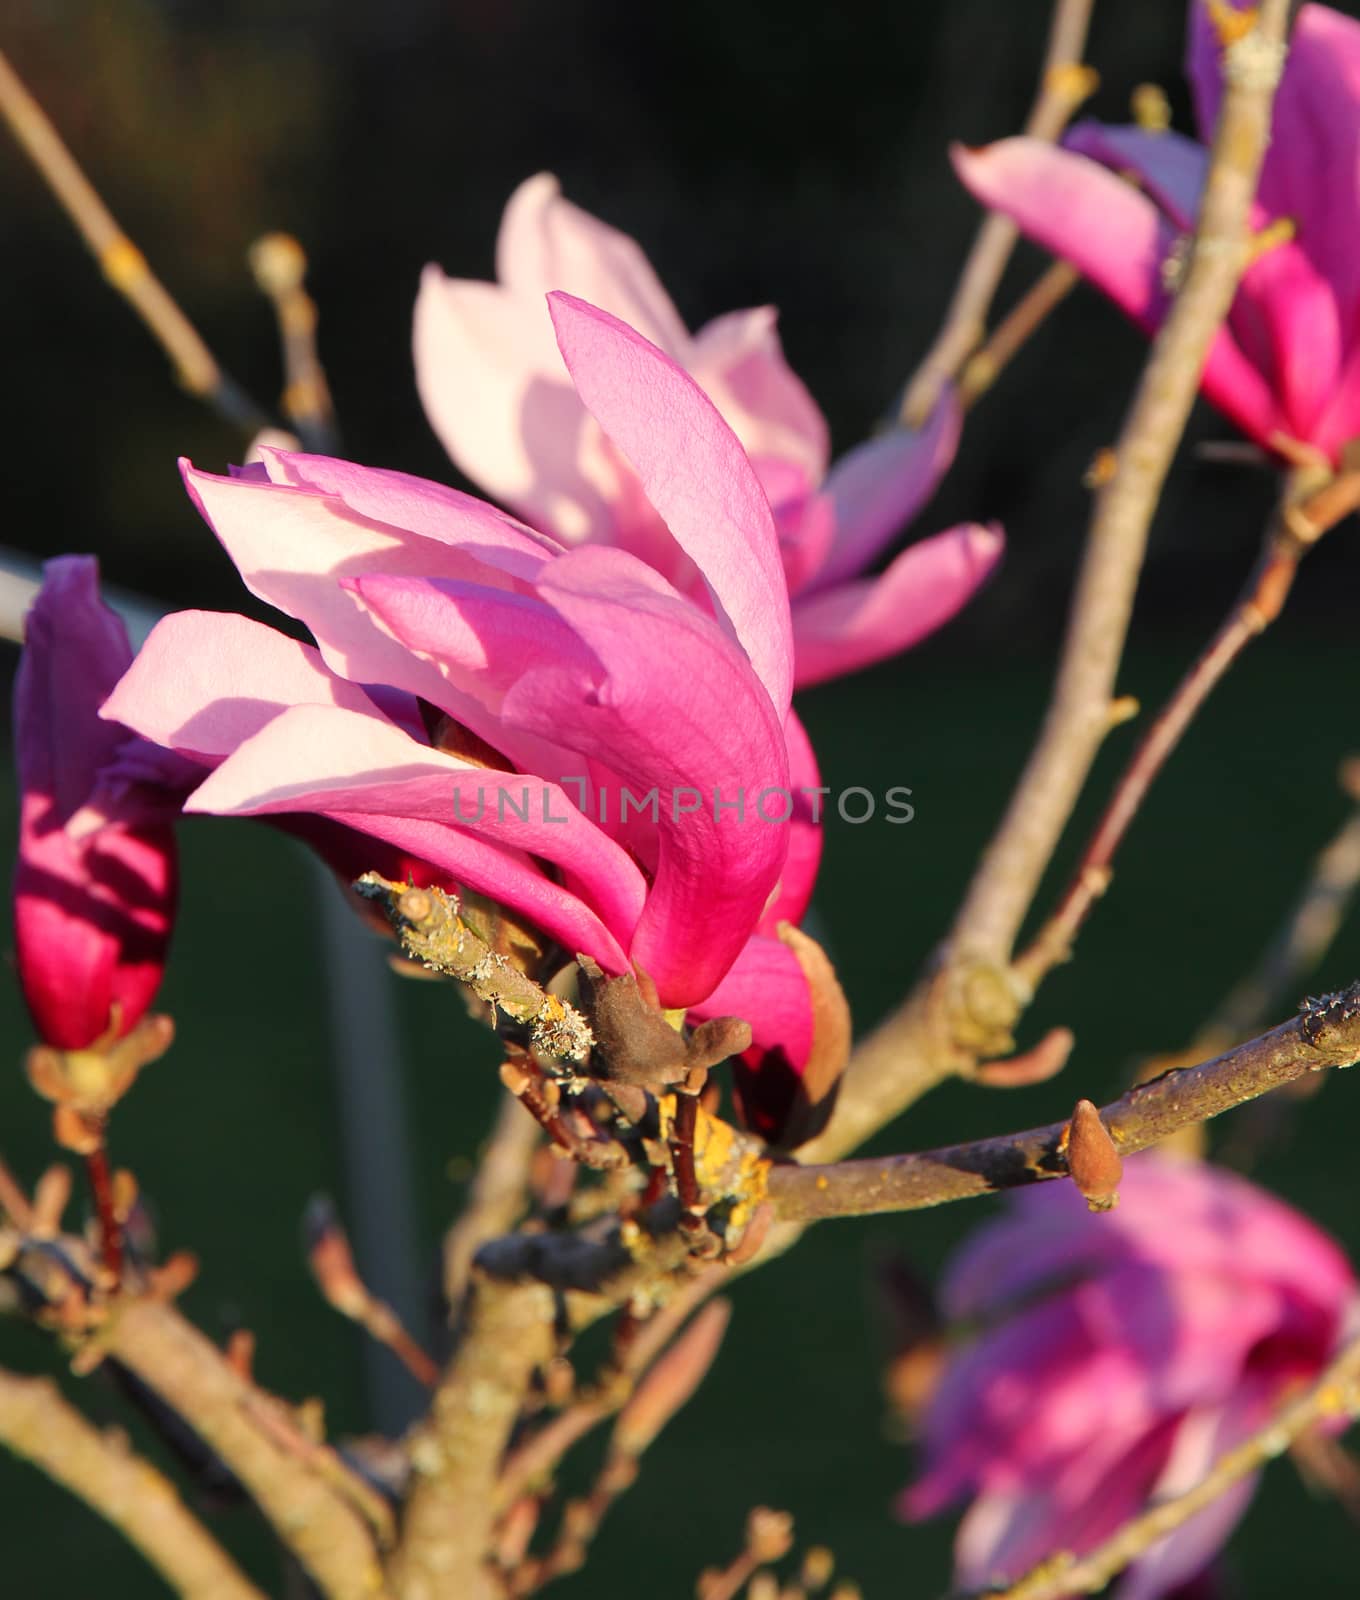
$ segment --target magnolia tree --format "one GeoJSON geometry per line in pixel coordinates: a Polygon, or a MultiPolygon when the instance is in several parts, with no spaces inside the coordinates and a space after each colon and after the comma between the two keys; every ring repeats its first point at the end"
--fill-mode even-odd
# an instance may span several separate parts
{"type": "MultiPolygon", "coordinates": [[[[855,1159],[856,1148],[950,1076],[1016,1089],[1056,1075],[1074,1041],[1059,1027],[1019,1054],[1013,1036],[1046,974],[1070,956],[1143,797],[1224,671],[1279,612],[1307,549],[1358,505],[1360,23],[1319,5],[1193,3],[1187,51],[1199,137],[1171,131],[1164,100],[1144,91],[1134,127],[1069,122],[1093,83],[1082,61],[1089,4],[1062,0],[1025,136],[953,156],[960,178],[988,208],[945,322],[888,429],[832,462],[823,413],[782,357],[770,309],[729,312],[690,333],[639,246],[533,176],[508,200],[491,284],[426,273],[414,310],[415,377],[430,421],[455,465],[490,498],[336,458],[299,251],[275,237],[254,258],[285,333],[287,427],[265,429],[110,217],[21,83],[0,62],[0,98],[15,132],[191,387],[248,428],[243,466],[181,465],[186,492],[249,588],[286,626],[201,610],[164,616],[135,655],[87,555],[50,561],[28,615],[14,701],[21,811],[14,893],[16,970],[37,1034],[26,1072],[91,1187],[89,1225],[70,1223],[68,1162],[26,1179],[0,1166],[4,1303],[60,1340],[78,1375],[104,1365],[205,1472],[249,1495],[307,1591],[338,1599],[464,1600],[529,1594],[581,1566],[610,1507],[717,1356],[729,1314],[723,1289],[834,1220],[1014,1191],[945,1270],[935,1322],[901,1350],[894,1379],[922,1446],[900,1509],[909,1521],[958,1509],[956,1592],[1041,1600],[1102,1590],[1147,1600],[1204,1585],[1267,1460],[1292,1447],[1318,1480],[1356,1498],[1338,1435],[1360,1402],[1360,1297],[1345,1255],[1289,1204],[1207,1160],[1198,1129],[1218,1113],[1360,1058],[1360,988],[1293,1005],[1360,871],[1354,838],[1329,857],[1262,972],[1188,1049],[1102,1109],[1080,1098],[1062,1123],[942,1149],[855,1159]],[[254,818],[305,843],[408,971],[441,977],[498,1038],[505,1100],[443,1254],[447,1355],[438,1361],[362,1283],[334,1214],[311,1217],[310,1264],[325,1297],[398,1354],[429,1392],[423,1414],[399,1437],[331,1438],[254,1378],[247,1337],[219,1349],[177,1309],[186,1258],[155,1258],[132,1177],[109,1162],[109,1126],[136,1116],[137,1073],[172,1046],[173,1022],[153,1008],[175,930],[176,822],[184,814],[254,818]],[[1117,442],[1092,465],[1093,511],[1051,702],[1025,768],[932,960],[898,1008],[857,1042],[831,960],[803,923],[831,806],[910,820],[910,791],[833,793],[798,717],[796,690],[901,652],[952,618],[998,565],[1000,528],[912,524],[949,466],[967,409],[1080,273],[1106,292],[1152,341],[1117,442]],[[1057,904],[1036,905],[1040,884],[1108,731],[1138,711],[1115,686],[1148,527],[1199,389],[1279,474],[1279,501],[1248,588],[1138,741],[1057,904]],[[1061,258],[989,333],[991,300],[1019,230],[1061,258]],[[594,1483],[567,1495],[558,1473],[593,1432],[608,1437],[594,1483]],[[599,1365],[571,1352],[593,1324],[608,1330],[599,1365]]],[[[262,1593],[178,1492],[44,1380],[0,1373],[0,1439],[106,1516],[181,1594],[237,1600],[262,1593]]],[[[701,1598],[857,1593],[777,1510],[752,1509],[743,1550],[695,1576],[701,1598]]]]}

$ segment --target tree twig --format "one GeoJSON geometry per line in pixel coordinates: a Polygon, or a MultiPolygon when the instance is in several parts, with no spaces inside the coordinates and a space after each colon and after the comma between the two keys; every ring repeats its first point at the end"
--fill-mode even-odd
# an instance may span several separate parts
{"type": "Polygon", "coordinates": [[[500,1098],[495,1124],[482,1150],[463,1213],[445,1235],[443,1247],[443,1287],[445,1303],[456,1310],[466,1287],[474,1255],[483,1242],[511,1230],[525,1207],[532,1159],[540,1138],[540,1129],[516,1096],[508,1092],[500,1098]]]}
{"type": "Polygon", "coordinates": [[[268,1408],[279,1406],[242,1376],[225,1357],[171,1306],[151,1299],[127,1297],[115,1303],[107,1326],[94,1335],[98,1348],[118,1361],[170,1406],[231,1469],[328,1600],[379,1600],[385,1593],[374,1528],[365,1512],[372,1493],[356,1478],[351,1488],[340,1481],[340,1471],[326,1471],[321,1450],[309,1454],[292,1448],[268,1422],[268,1408]]]}
{"type": "Polygon", "coordinates": [[[290,234],[274,233],[263,236],[253,244],[247,256],[257,284],[273,306],[279,330],[285,377],[282,409],[308,451],[334,455],[340,443],[329,387],[316,345],[317,307],[305,289],[307,260],[300,244],[290,234]]]}
{"type": "Polygon", "coordinates": [[[140,251],[121,229],[48,118],[5,56],[0,52],[0,113],[95,257],[108,283],[123,295],[173,363],[179,382],[187,391],[209,404],[225,420],[251,434],[268,423],[264,414],[222,369],[195,328],[152,271],[140,251]]]}
{"type": "MultiPolygon", "coordinates": [[[[1019,229],[1007,218],[992,213],[980,225],[937,338],[907,385],[899,414],[904,425],[918,429],[931,414],[945,384],[957,374],[982,339],[990,305],[1019,236],[1019,229]]],[[[1050,142],[1056,140],[1078,106],[1095,89],[1096,74],[1081,63],[1094,0],[1057,0],[1052,16],[1038,94],[1024,127],[1026,136],[1050,142]]]]}
{"type": "Polygon", "coordinates": [[[1347,1345],[1309,1389],[1283,1406],[1261,1430],[1219,1458],[1199,1482],[1182,1494],[1151,1506],[1082,1558],[1060,1551],[1008,1589],[986,1591],[995,1600],[1061,1600],[1065,1597],[1098,1593],[1121,1571],[1243,1479],[1264,1467],[1320,1422],[1338,1417],[1353,1418],[1360,1406],[1360,1339],[1347,1345]]]}
{"type": "MultiPolygon", "coordinates": [[[[920,1153],[847,1161],[820,1167],[792,1165],[773,1169],[768,1180],[769,1197],[781,1222],[803,1222],[824,1218],[916,1209],[1067,1175],[1062,1146],[1068,1123],[1062,1122],[1020,1133],[920,1153]]],[[[1308,1003],[1300,1015],[1261,1036],[1200,1065],[1173,1070],[1136,1088],[1100,1112],[1120,1156],[1144,1149],[1189,1124],[1202,1122],[1304,1075],[1360,1061],[1360,984],[1346,991],[1308,1003]]]]}
{"type": "Polygon", "coordinates": [[[69,1403],[51,1380],[0,1371],[0,1443],[31,1463],[83,1501],[126,1537],[177,1592],[194,1600],[265,1600],[261,1594],[184,1504],[174,1486],[149,1462],[133,1453],[124,1440],[98,1430],[69,1403]]]}
{"type": "Polygon", "coordinates": [[[984,344],[968,358],[959,380],[959,396],[964,408],[971,407],[996,381],[1000,374],[1020,349],[1080,281],[1080,274],[1065,261],[1059,260],[1051,263],[1001,321],[984,344]]]}

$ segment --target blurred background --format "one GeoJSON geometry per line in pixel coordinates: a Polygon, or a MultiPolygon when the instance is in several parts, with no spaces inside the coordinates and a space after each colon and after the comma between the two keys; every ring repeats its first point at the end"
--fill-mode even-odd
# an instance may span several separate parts
{"type": "MultiPolygon", "coordinates": [[[[273,0],[11,0],[0,41],[108,202],[235,377],[271,405],[281,385],[272,319],[244,264],[252,239],[285,228],[304,243],[346,453],[358,461],[455,479],[416,402],[409,351],[410,311],[422,265],[488,278],[500,209],[516,183],[547,167],[573,199],[640,239],[690,325],[742,305],[777,303],[786,350],[849,448],[888,410],[936,328],[977,218],[945,159],[948,140],[980,143],[1016,130],[1031,99],[1048,16],[1044,0],[873,0],[816,17],[742,0],[645,7],[618,0],[395,0],[279,5],[273,0]]],[[[361,1066],[405,1102],[406,1128],[381,1193],[355,1189],[336,1097],[336,984],[311,865],[266,829],[196,822],[185,829],[185,902],[163,1003],[180,1024],[175,1051],[148,1072],[114,1122],[114,1157],[137,1171],[168,1248],[192,1247],[203,1263],[187,1308],[213,1336],[254,1329],[261,1380],[290,1397],[322,1395],[334,1431],[363,1430],[374,1393],[401,1394],[312,1290],[298,1244],[302,1207],[318,1188],[394,1222],[365,1245],[371,1275],[405,1284],[413,1319],[428,1318],[438,1236],[454,1212],[494,1104],[494,1051],[447,989],[378,980],[395,1021],[361,1066]]],[[[1079,289],[970,417],[958,462],[916,534],[965,518],[1003,520],[1010,548],[1002,573],[960,621],[899,662],[805,696],[804,711],[830,785],[911,786],[917,818],[905,829],[831,823],[817,909],[862,1029],[887,1009],[939,937],[1020,765],[1043,707],[1087,506],[1083,470],[1116,431],[1144,346],[1112,309],[1079,289]]],[[[1360,553],[1348,524],[1310,557],[1285,620],[1232,673],[1144,810],[1073,966],[1055,974],[1025,1024],[1024,1044],[1062,1021],[1079,1046],[1057,1083],[1012,1094],[947,1085],[883,1139],[883,1148],[923,1146],[1040,1122],[1119,1092],[1141,1056],[1179,1047],[1255,957],[1348,808],[1334,772],[1359,742],[1353,636],[1360,553]]],[[[823,1224],[793,1254],[734,1289],[738,1312],[716,1373],[660,1441],[564,1597],[690,1594],[698,1568],[733,1556],[752,1503],[792,1510],[801,1541],[829,1544],[868,1596],[937,1594],[947,1585],[949,1527],[905,1528],[891,1514],[912,1462],[881,1391],[886,1331],[874,1287],[887,1260],[930,1274],[989,1202],[897,1219],[823,1224]]],[[[0,326],[5,344],[3,542],[36,555],[97,551],[108,579],[166,607],[254,608],[180,489],[176,456],[219,471],[244,441],[177,390],[160,353],[110,290],[12,141],[0,134],[0,326]]],[[[1121,690],[1155,706],[1208,635],[1250,567],[1274,488],[1267,473],[1200,460],[1194,446],[1229,429],[1201,408],[1159,515],[1121,690]]],[[[149,1595],[157,1581],[112,1532],[25,1466],[0,1458],[6,1593],[149,1595]]],[[[1347,1593],[1355,1530],[1279,1465],[1228,1556],[1230,1594],[1347,1593]]],[[[1355,1186],[1356,1085],[1340,1079],[1270,1146],[1255,1172],[1360,1252],[1355,1186]]],[[[1189,126],[1180,68],[1181,0],[1101,0],[1088,56],[1103,76],[1091,113],[1122,121],[1135,85],[1160,82],[1189,126]]],[[[46,1116],[17,1067],[31,1033],[13,984],[0,984],[0,1027],[13,1066],[0,1079],[0,1150],[27,1181],[51,1158],[46,1116]]],[[[271,1594],[282,1584],[250,1510],[224,1508],[220,1528],[271,1594]]],[[[56,1371],[47,1340],[0,1322],[0,1363],[56,1371]]],[[[1360,973],[1360,927],[1347,926],[1314,988],[1360,973]]],[[[81,1392],[101,1417],[127,1423],[118,1395],[95,1378],[81,1392]]],[[[1112,737],[1090,793],[1099,800],[1135,734],[1112,737]]],[[[1002,290],[1004,307],[1043,265],[1022,248],[1002,290]]]]}

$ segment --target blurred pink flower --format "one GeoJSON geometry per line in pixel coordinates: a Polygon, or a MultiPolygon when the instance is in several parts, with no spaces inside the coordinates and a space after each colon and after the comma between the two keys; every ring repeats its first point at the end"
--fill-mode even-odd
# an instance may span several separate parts
{"type": "MultiPolygon", "coordinates": [[[[14,880],[16,963],[24,998],[45,1044],[74,1051],[128,1034],[149,1008],[162,978],[174,914],[176,880],[172,811],[159,787],[134,781],[124,785],[112,809],[105,809],[99,773],[131,739],[127,730],[99,718],[100,705],[133,658],[124,624],[100,598],[97,563],[92,556],[71,556],[49,561],[25,625],[25,646],[16,678],[14,714],[20,805],[18,856],[14,880]]],[[[126,751],[127,769],[135,768],[135,755],[126,751]]]]}
{"type": "MultiPolygon", "coordinates": [[[[925,1475],[902,1496],[902,1513],[915,1520],[970,1498],[956,1541],[957,1582],[969,1588],[1017,1578],[1057,1548],[1086,1553],[1156,1496],[1184,1491],[1200,1479],[1215,1459],[1261,1426],[1287,1389],[1315,1377],[1334,1352],[1356,1308],[1356,1279],[1340,1250],[1308,1220],[1249,1182],[1212,1166],[1144,1154],[1127,1164],[1117,1211],[1094,1216],[1070,1184],[1053,1182],[1012,1194],[1007,1217],[981,1227],[952,1263],[942,1287],[946,1315],[980,1329],[950,1360],[925,1416],[925,1475]]],[[[1254,1490],[1248,1479],[1141,1557],[1120,1582],[1118,1600],[1153,1600],[1195,1577],[1225,1543],[1254,1490]]]]}
{"type": "Polygon", "coordinates": [[[498,284],[451,279],[428,266],[415,307],[414,351],[418,386],[431,424],[460,470],[527,520],[568,543],[599,542],[633,551],[684,590],[696,581],[689,555],[670,536],[628,450],[607,436],[566,381],[543,302],[547,292],[563,289],[624,319],[692,375],[742,442],[773,509],[790,593],[799,688],[854,670],[906,649],[949,620],[991,572],[1002,552],[1000,530],[968,523],[918,542],[902,552],[879,578],[860,578],[929,497],[954,457],[959,427],[958,406],[949,392],[920,434],[898,428],[853,450],[827,472],[829,444],[825,418],[782,356],[772,307],[728,313],[691,336],[636,242],[564,200],[552,175],[540,174],[521,185],[507,205],[497,245],[498,284]]]}
{"type": "MultiPolygon", "coordinates": [[[[1354,244],[1360,224],[1360,21],[1311,3],[1299,12],[1274,110],[1273,127],[1251,220],[1262,249],[1245,272],[1228,320],[1212,345],[1200,385],[1207,398],[1252,438],[1275,449],[1289,439],[1312,447],[1336,464],[1345,445],[1360,434],[1360,256],[1354,244]]],[[[954,163],[965,184],[981,202],[1011,217],[1031,238],[1077,267],[1148,333],[1160,326],[1172,299],[1184,236],[1192,229],[1209,157],[1206,145],[1173,133],[1085,122],[1074,127],[1061,150],[1023,137],[1004,140],[980,150],[955,149],[954,163]]],[[[1211,137],[1221,94],[1221,44],[1207,6],[1195,0],[1190,9],[1187,67],[1202,141],[1211,137]]]]}
{"type": "Polygon", "coordinates": [[[713,1015],[739,997],[759,1048],[806,1061],[813,1037],[807,983],[776,927],[804,913],[821,843],[798,786],[818,783],[812,753],[790,707],[792,658],[787,597],[771,513],[742,448],[697,385],[667,357],[614,317],[559,294],[551,311],[575,388],[613,447],[626,453],[702,587],[690,596],[622,548],[569,548],[462,493],[400,474],[266,448],[259,463],[222,478],[185,465],[187,488],[254,593],[310,628],[316,649],[237,615],[183,612],[159,623],[104,712],[209,771],[185,802],[186,812],[277,817],[308,838],[319,824],[384,843],[528,920],[571,953],[584,952],[615,974],[637,964],[654,979],[663,1003],[713,1015]]]}

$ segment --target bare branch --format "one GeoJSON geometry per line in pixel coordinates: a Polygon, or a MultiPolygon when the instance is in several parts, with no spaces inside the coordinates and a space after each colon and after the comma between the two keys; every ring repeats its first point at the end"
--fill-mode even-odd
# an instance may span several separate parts
{"type": "MultiPolygon", "coordinates": [[[[994,214],[985,218],[975,237],[939,334],[907,386],[900,410],[901,421],[908,427],[921,427],[933,411],[944,385],[956,376],[983,337],[990,305],[1020,233],[1010,219],[994,214]]],[[[1057,0],[1052,17],[1038,94],[1023,130],[1029,137],[1051,142],[1057,139],[1078,106],[1094,89],[1097,75],[1081,63],[1094,0],[1057,0]]]]}
{"type": "Polygon", "coordinates": [[[481,1154],[463,1213],[447,1233],[443,1247],[443,1287],[445,1300],[450,1309],[458,1306],[467,1283],[473,1257],[483,1242],[511,1230],[525,1208],[531,1162],[540,1137],[538,1126],[515,1095],[506,1092],[500,1099],[495,1125],[481,1154]]]}
{"type": "Polygon", "coordinates": [[[137,1455],[116,1435],[102,1433],[69,1404],[52,1381],[0,1371],[0,1443],[30,1462],[84,1502],[126,1537],[177,1592],[194,1600],[264,1600],[263,1594],[249,1581],[185,1505],[172,1484],[153,1465],[137,1455]]]}
{"type": "Polygon", "coordinates": [[[1101,1592],[1116,1575],[1232,1487],[1279,1456],[1318,1423],[1339,1417],[1352,1419],[1360,1408],[1360,1339],[1345,1347],[1307,1392],[1284,1405],[1265,1426],[1240,1445],[1222,1455],[1200,1482],[1184,1493],[1150,1507],[1080,1559],[1067,1552],[1059,1552],[1005,1591],[987,1590],[994,1600],[1056,1600],[1101,1592]]]}
{"type": "Polygon", "coordinates": [[[0,52],[0,112],[95,257],[107,281],[123,295],[173,363],[181,386],[207,403],[228,422],[254,434],[268,419],[220,366],[185,314],[152,272],[142,254],[117,223],[43,111],[4,55],[0,52]]]}
{"type": "Polygon", "coordinates": [[[285,373],[283,410],[307,450],[333,455],[339,443],[330,391],[316,345],[317,307],[305,289],[307,261],[301,246],[290,234],[274,233],[258,239],[247,254],[257,285],[271,301],[278,325],[285,373]]]}
{"type": "MultiPolygon", "coordinates": [[[[921,1153],[850,1161],[822,1167],[776,1167],[769,1176],[769,1196],[782,1222],[916,1209],[1066,1175],[1065,1121],[1024,1132],[921,1153]]],[[[1342,993],[1309,1003],[1301,1014],[1264,1035],[1197,1066],[1174,1070],[1138,1087],[1101,1111],[1101,1118],[1121,1157],[1146,1148],[1188,1124],[1202,1122],[1304,1075],[1360,1061],[1360,984],[1342,993]]]]}

